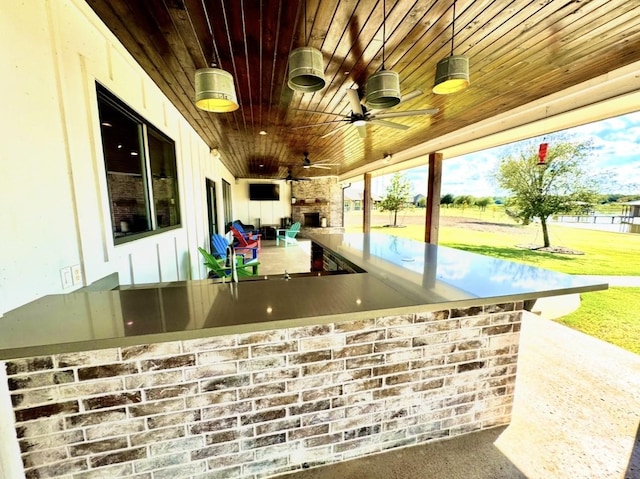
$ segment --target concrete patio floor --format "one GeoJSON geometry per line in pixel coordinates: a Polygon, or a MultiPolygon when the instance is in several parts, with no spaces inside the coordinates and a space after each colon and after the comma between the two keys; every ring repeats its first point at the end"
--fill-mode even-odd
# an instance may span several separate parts
{"type": "MultiPolygon", "coordinates": [[[[574,330],[534,314],[527,314],[523,321],[514,406],[511,424],[506,427],[488,430],[459,437],[280,476],[284,479],[407,479],[411,478],[538,479],[640,479],[640,356],[574,330]]],[[[261,265],[260,274],[267,275],[308,271],[309,242],[302,239],[297,246],[275,248],[267,243],[260,255],[261,265]]]]}

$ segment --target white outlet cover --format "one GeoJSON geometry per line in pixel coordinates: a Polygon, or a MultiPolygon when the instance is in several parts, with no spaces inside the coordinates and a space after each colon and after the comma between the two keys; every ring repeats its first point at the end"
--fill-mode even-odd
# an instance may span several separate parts
{"type": "Polygon", "coordinates": [[[74,286],[78,285],[82,283],[82,269],[80,265],[76,265],[71,266],[72,280],[74,286]]]}
{"type": "Polygon", "coordinates": [[[60,270],[62,288],[65,289],[69,288],[73,286],[73,281],[71,267],[65,267],[60,270]]]}

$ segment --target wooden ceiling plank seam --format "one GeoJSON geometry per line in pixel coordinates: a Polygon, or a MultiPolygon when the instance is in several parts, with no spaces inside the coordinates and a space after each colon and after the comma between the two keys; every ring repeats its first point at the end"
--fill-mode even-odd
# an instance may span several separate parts
{"type": "MultiPolygon", "coordinates": [[[[565,45],[562,50],[558,52],[549,60],[547,50],[543,47],[538,48],[532,52],[533,48],[528,50],[530,60],[530,64],[535,64],[537,59],[547,58],[545,66],[547,71],[553,70],[563,67],[567,62],[568,55],[576,55],[579,53],[565,45]],[[564,62],[560,60],[565,59],[564,62]]],[[[500,79],[507,78],[515,73],[522,75],[522,67],[516,72],[512,71],[517,67],[513,65],[512,66],[502,69],[497,72],[492,72],[492,80],[499,83],[500,79]]],[[[577,49],[581,52],[585,52],[592,49],[599,49],[596,42],[592,40],[585,42],[577,38],[571,43],[575,43],[577,49]]],[[[635,27],[633,20],[631,20],[631,25],[635,27]]],[[[540,72],[540,66],[533,66],[539,70],[540,72]]],[[[606,43],[617,43],[610,41],[606,43]]],[[[610,36],[606,31],[608,38],[610,36]]]]}
{"type": "Polygon", "coordinates": [[[423,38],[428,42],[433,42],[437,36],[433,34],[432,28],[435,28],[436,22],[432,22],[427,19],[432,11],[433,3],[428,9],[424,9],[424,2],[418,1],[407,11],[405,17],[398,21],[392,32],[388,38],[392,46],[387,55],[386,55],[390,64],[394,65],[393,69],[401,75],[401,80],[405,78],[406,69],[412,66],[414,62],[415,56],[410,57],[413,46],[423,38]],[[409,17],[413,19],[410,21],[405,19],[409,17]],[[399,40],[394,42],[395,37],[399,40]],[[421,14],[419,10],[423,10],[421,14]]]}
{"type": "MultiPolygon", "coordinates": [[[[537,14],[538,10],[531,12],[527,9],[517,13],[524,15],[528,14],[529,18],[516,22],[517,27],[510,26],[507,22],[503,23],[504,29],[500,28],[493,32],[493,41],[490,37],[482,41],[482,47],[478,51],[468,53],[479,58],[486,58],[497,57],[504,63],[523,50],[528,50],[539,46],[549,34],[549,29],[565,18],[563,13],[557,10],[548,16],[546,24],[537,18],[537,14]],[[493,51],[491,56],[482,56],[482,51],[491,47],[493,51]],[[514,48],[512,43],[508,40],[514,37],[518,38],[518,48],[514,48]],[[531,24],[527,24],[527,20],[537,20],[531,24]]],[[[478,69],[483,69],[482,60],[478,62],[478,69]]],[[[515,21],[516,15],[509,20],[515,21]]],[[[476,44],[480,46],[481,41],[476,44]]]]}
{"type": "Polygon", "coordinates": [[[290,13],[285,17],[289,19],[293,9],[288,10],[283,7],[285,0],[281,0],[279,4],[277,20],[277,25],[275,29],[276,35],[276,41],[274,42],[273,59],[273,66],[270,73],[270,82],[271,88],[269,94],[269,121],[276,125],[280,125],[284,122],[282,120],[286,115],[286,111],[292,101],[293,93],[288,87],[286,78],[287,72],[288,52],[293,50],[295,42],[295,30],[300,27],[300,19],[302,14],[302,4],[298,2],[294,17],[295,19],[294,23],[295,27],[291,31],[290,38],[281,37],[282,27],[288,25],[288,21],[283,21],[283,17],[284,13],[290,13]],[[279,85],[280,90],[279,95],[276,89],[276,85],[279,85]],[[279,69],[277,68],[278,62],[283,66],[279,69]],[[278,103],[274,102],[274,98],[278,98],[278,103]],[[278,108],[274,110],[276,104],[278,108]]]}
{"type": "Polygon", "coordinates": [[[634,25],[637,25],[640,18],[640,9],[630,4],[630,2],[614,11],[612,16],[605,14],[595,21],[588,25],[582,25],[564,38],[563,39],[564,48],[570,51],[576,51],[582,47],[585,42],[579,41],[586,36],[593,38],[604,38],[616,35],[616,31],[625,30],[634,25]],[[576,47],[572,48],[575,43],[576,47]]]}
{"type": "Polygon", "coordinates": [[[247,74],[246,82],[247,82],[250,116],[251,134],[255,135],[255,121],[253,99],[251,84],[251,78],[254,78],[251,74],[251,68],[249,59],[248,42],[246,24],[246,17],[244,7],[245,0],[241,0],[242,7],[241,11],[243,39],[245,67],[247,74]]]}
{"type": "MultiPolygon", "coordinates": [[[[450,54],[450,41],[449,24],[441,26],[435,41],[429,41],[422,50],[415,49],[411,50],[415,60],[410,59],[407,63],[411,66],[407,68],[405,74],[405,79],[410,82],[417,81],[416,77],[421,78],[427,85],[423,88],[430,91],[435,78],[435,72],[436,62],[450,54]],[[426,58],[433,58],[435,62],[425,71],[425,63],[417,61],[419,56],[426,58]]],[[[500,5],[501,1],[494,1],[491,8],[486,6],[482,12],[477,9],[470,8],[464,11],[462,15],[468,14],[475,19],[481,14],[490,15],[496,5],[500,5]],[[477,11],[478,13],[474,16],[477,11]]],[[[446,16],[446,12],[443,12],[439,18],[446,16]]],[[[442,100],[440,95],[435,97],[442,100]]]]}
{"type": "MultiPolygon", "coordinates": [[[[177,35],[180,39],[183,48],[187,53],[185,56],[191,57],[191,64],[187,63],[182,67],[187,73],[191,70],[187,70],[192,64],[194,73],[197,68],[196,65],[200,64],[200,60],[204,60],[206,65],[206,59],[203,50],[194,33],[194,27],[189,14],[188,10],[184,9],[172,8],[168,5],[166,0],[163,0],[163,5],[170,17],[177,35]]],[[[182,48],[178,44],[176,48],[182,48]]]]}
{"type": "MultiPolygon", "coordinates": [[[[197,56],[194,59],[194,66],[196,69],[204,67],[209,67],[213,59],[212,52],[207,52],[203,47],[203,39],[209,36],[208,26],[204,20],[204,14],[202,0],[183,0],[183,3],[191,30],[191,35],[184,35],[183,38],[193,38],[193,40],[196,44],[202,55],[202,62],[198,62],[197,56]]],[[[209,39],[208,44],[211,44],[211,39],[209,39]]]]}
{"type": "MultiPolygon", "coordinates": [[[[232,67],[233,72],[233,76],[235,79],[239,78],[238,69],[232,41],[227,10],[225,7],[225,0],[220,0],[220,11],[222,12],[221,17],[223,21],[223,37],[226,41],[226,48],[228,48],[228,57],[232,67]]],[[[244,111],[242,101],[242,96],[238,96],[238,101],[239,105],[238,114],[226,115],[228,120],[235,125],[235,130],[240,131],[240,123],[238,120],[238,116],[242,117],[242,122],[246,129],[246,121],[244,118],[244,111]]],[[[222,60],[218,58],[220,64],[222,69],[222,60]]],[[[210,16],[210,22],[214,21],[210,16]]],[[[208,15],[212,14],[208,10],[208,15]]],[[[219,44],[216,40],[216,46],[219,44]]]]}

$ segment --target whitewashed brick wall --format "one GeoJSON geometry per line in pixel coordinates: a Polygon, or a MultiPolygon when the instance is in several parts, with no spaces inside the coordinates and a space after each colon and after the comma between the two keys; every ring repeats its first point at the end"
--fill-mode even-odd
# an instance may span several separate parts
{"type": "Polygon", "coordinates": [[[27,479],[59,477],[67,479],[114,478],[260,478],[462,434],[509,423],[513,399],[522,304],[506,304],[405,315],[263,332],[7,361],[8,384],[17,422],[16,430],[27,479]]]}

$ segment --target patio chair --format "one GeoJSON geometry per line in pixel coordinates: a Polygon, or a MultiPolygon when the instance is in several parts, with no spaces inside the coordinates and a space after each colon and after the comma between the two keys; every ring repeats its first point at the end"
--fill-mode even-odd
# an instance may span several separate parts
{"type": "MultiPolygon", "coordinates": [[[[218,259],[201,247],[197,247],[205,260],[203,264],[211,270],[213,277],[222,278],[230,278],[232,274],[231,268],[225,266],[226,259],[218,259]]],[[[250,277],[258,275],[258,267],[260,263],[256,260],[251,260],[245,263],[242,255],[236,255],[236,270],[239,277],[250,277]]]]}
{"type": "Polygon", "coordinates": [[[260,248],[259,238],[256,240],[249,240],[238,230],[232,226],[231,231],[234,238],[234,246],[238,249],[251,249],[255,248],[256,254],[255,259],[257,256],[257,252],[260,248]]]}
{"type": "Polygon", "coordinates": [[[276,245],[279,245],[279,240],[283,240],[286,248],[288,244],[297,244],[297,239],[295,238],[299,231],[301,226],[299,222],[297,222],[290,225],[292,226],[285,230],[283,234],[278,234],[276,237],[276,245]]]}
{"type": "MultiPolygon", "coordinates": [[[[226,259],[227,249],[229,243],[225,237],[217,233],[212,235],[211,242],[211,249],[213,256],[219,259],[226,259]]],[[[251,260],[257,259],[258,249],[257,247],[248,247],[244,248],[239,246],[234,245],[236,253],[244,256],[246,264],[246,258],[251,254],[251,260]]]]}
{"type": "Polygon", "coordinates": [[[260,229],[256,229],[254,225],[249,224],[245,224],[240,220],[234,220],[231,226],[235,227],[244,234],[252,235],[256,235],[260,233],[260,229]]]}
{"type": "Polygon", "coordinates": [[[247,231],[239,221],[234,221],[231,226],[241,233],[248,242],[253,242],[253,241],[257,242],[259,251],[261,247],[261,234],[256,233],[250,230],[247,231]]]}

